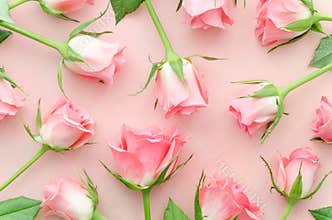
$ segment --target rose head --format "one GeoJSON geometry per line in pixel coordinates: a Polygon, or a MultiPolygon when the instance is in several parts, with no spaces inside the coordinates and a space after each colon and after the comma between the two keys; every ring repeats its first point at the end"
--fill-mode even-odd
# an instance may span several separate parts
{"type": "Polygon", "coordinates": [[[56,11],[65,13],[77,11],[81,9],[87,4],[88,4],[92,5],[94,2],[93,0],[41,0],[41,3],[45,5],[47,7],[51,9],[56,11]]]}
{"type": "Polygon", "coordinates": [[[291,31],[285,28],[288,25],[296,21],[308,18],[312,16],[310,9],[300,0],[260,0],[257,9],[257,17],[256,34],[257,38],[263,46],[268,46],[276,43],[280,43],[285,42],[293,38],[302,34],[304,32],[299,32],[291,31]]]}
{"type": "Polygon", "coordinates": [[[312,129],[316,137],[321,139],[325,142],[332,142],[332,106],[328,99],[324,96],[321,98],[321,102],[319,107],[316,111],[316,119],[313,123],[312,129]]]}
{"type": "Polygon", "coordinates": [[[68,220],[89,220],[92,218],[94,211],[94,205],[93,201],[89,197],[89,193],[85,187],[81,183],[74,180],[68,179],[63,179],[61,178],[45,186],[43,196],[43,200],[41,205],[43,212],[47,215],[57,215],[62,217],[68,220]]]}
{"type": "Polygon", "coordinates": [[[215,175],[206,182],[199,191],[199,201],[204,219],[215,220],[230,220],[236,217],[239,220],[256,220],[260,219],[261,212],[259,207],[255,204],[250,202],[247,195],[244,192],[242,187],[236,183],[231,178],[225,177],[219,175],[215,175]]]}
{"type": "Polygon", "coordinates": [[[156,129],[135,130],[124,125],[122,129],[122,136],[120,145],[116,146],[110,145],[112,152],[116,170],[121,177],[131,183],[141,187],[149,187],[170,164],[172,164],[168,171],[176,168],[177,157],[186,141],[186,137],[184,135],[178,134],[175,129],[167,131],[156,129]]]}
{"type": "Polygon", "coordinates": [[[87,63],[80,62],[76,62],[65,60],[65,66],[72,72],[88,78],[100,81],[105,83],[112,84],[114,76],[119,70],[124,61],[123,55],[124,47],[93,37],[85,35],[80,35],[73,38],[69,41],[69,45],[71,49],[81,56],[87,63]]]}
{"type": "Polygon", "coordinates": [[[186,13],[188,22],[193,28],[198,28],[207,29],[213,27],[217,28],[224,29],[226,24],[232,25],[233,21],[230,16],[230,12],[229,8],[232,1],[230,0],[183,0],[183,7],[186,13]]]}
{"type": "Polygon", "coordinates": [[[73,149],[81,146],[85,144],[94,134],[94,126],[95,124],[88,114],[88,113],[75,106],[69,101],[63,98],[61,98],[49,113],[45,117],[43,121],[42,126],[40,130],[40,135],[42,139],[43,143],[53,147],[64,149],[73,149]]]}
{"type": "Polygon", "coordinates": [[[4,80],[5,79],[0,79],[0,120],[1,120],[7,116],[14,116],[17,112],[19,108],[23,106],[25,99],[24,95],[16,88],[13,88],[8,81],[4,80]]]}
{"type": "Polygon", "coordinates": [[[183,59],[183,68],[184,78],[185,82],[183,83],[176,74],[169,63],[166,63],[161,66],[157,74],[156,81],[156,94],[158,101],[161,105],[166,113],[165,116],[169,117],[173,115],[189,115],[196,111],[200,108],[206,107],[208,103],[207,91],[206,89],[201,75],[192,64],[189,60],[183,59]]]}

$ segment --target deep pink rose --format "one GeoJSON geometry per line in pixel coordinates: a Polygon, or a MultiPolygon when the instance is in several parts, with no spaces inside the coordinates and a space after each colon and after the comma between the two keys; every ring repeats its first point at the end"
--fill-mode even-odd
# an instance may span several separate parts
{"type": "Polygon", "coordinates": [[[86,77],[92,79],[104,82],[112,85],[114,76],[119,70],[124,61],[123,52],[125,48],[117,44],[108,42],[100,39],[85,35],[80,35],[75,37],[69,41],[69,46],[76,52],[84,58],[89,65],[79,62],[65,61],[65,64],[68,69],[73,72],[86,77]]]}
{"type": "Polygon", "coordinates": [[[207,29],[213,27],[217,28],[224,29],[226,24],[232,25],[233,21],[230,15],[229,7],[233,0],[183,0],[183,7],[187,15],[188,23],[194,28],[198,28],[207,29]]]}
{"type": "MultiPolygon", "coordinates": [[[[249,98],[238,98],[231,101],[229,109],[237,121],[241,129],[251,135],[260,129],[267,126],[271,122],[275,120],[278,111],[278,107],[277,102],[278,97],[249,98]]],[[[255,91],[248,94],[252,94],[262,88],[265,84],[261,84],[258,86],[252,86],[250,90],[255,91]]]]}
{"type": "Polygon", "coordinates": [[[325,96],[324,95],[321,99],[320,107],[316,110],[317,119],[315,120],[313,124],[312,129],[315,135],[315,136],[320,138],[326,142],[332,142],[332,106],[331,104],[325,96]]]}
{"type": "Polygon", "coordinates": [[[284,29],[287,25],[298,20],[309,18],[311,15],[310,9],[306,7],[301,0],[260,0],[257,9],[257,14],[256,36],[263,46],[268,46],[277,43],[281,43],[289,40],[303,33],[301,32],[295,32],[284,29]]]}
{"type": "Polygon", "coordinates": [[[67,220],[90,220],[93,215],[94,211],[94,206],[93,202],[90,198],[87,190],[80,182],[70,179],[63,179],[61,178],[56,181],[49,184],[44,187],[43,200],[41,206],[43,211],[45,215],[56,215],[64,218],[67,220]]]}
{"type": "Polygon", "coordinates": [[[255,204],[249,201],[248,197],[241,186],[233,181],[233,179],[219,175],[215,175],[207,181],[204,186],[200,189],[199,194],[199,199],[202,212],[204,219],[215,220],[230,220],[237,216],[239,220],[256,220],[260,219],[261,212],[259,207],[255,204]]]}
{"type": "Polygon", "coordinates": [[[310,148],[298,148],[290,154],[289,158],[283,157],[279,159],[279,165],[277,169],[275,180],[277,185],[283,192],[290,193],[293,185],[299,173],[300,168],[301,166],[302,184],[302,196],[307,195],[310,191],[314,182],[317,171],[319,167],[319,160],[317,156],[313,152],[310,148]]]}
{"type": "Polygon", "coordinates": [[[122,136],[120,145],[116,146],[110,145],[112,152],[117,172],[120,176],[134,184],[143,187],[149,186],[172,161],[177,157],[183,146],[186,141],[186,137],[180,134],[174,129],[166,131],[155,129],[135,130],[124,125],[122,129],[122,136]]]}
{"type": "Polygon", "coordinates": [[[6,81],[2,79],[0,79],[0,120],[1,120],[7,116],[14,116],[17,112],[19,108],[23,106],[25,99],[24,95],[16,88],[14,88],[6,81]]]}
{"type": "Polygon", "coordinates": [[[196,111],[200,108],[206,107],[208,103],[207,91],[203,81],[202,76],[191,63],[187,60],[183,58],[183,69],[185,81],[183,84],[171,67],[169,63],[163,64],[157,74],[156,81],[156,94],[159,104],[164,108],[162,109],[166,112],[165,116],[168,117],[174,115],[189,115],[196,111]]]}
{"type": "Polygon", "coordinates": [[[87,4],[93,5],[92,4],[95,2],[92,0],[42,0],[42,3],[46,5],[47,7],[52,9],[56,11],[59,11],[65,13],[76,11],[81,9],[87,4]]]}
{"type": "Polygon", "coordinates": [[[94,134],[94,126],[95,124],[88,114],[88,113],[79,108],[75,106],[69,101],[63,98],[53,107],[53,108],[49,114],[47,114],[43,121],[43,124],[40,130],[40,135],[44,144],[46,144],[52,147],[65,148],[76,148],[81,146],[85,144],[94,134]]]}

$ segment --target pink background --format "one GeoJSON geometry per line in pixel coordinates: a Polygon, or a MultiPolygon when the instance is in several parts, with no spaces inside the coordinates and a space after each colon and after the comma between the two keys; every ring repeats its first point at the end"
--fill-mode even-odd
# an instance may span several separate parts
{"type": "MultiPolygon", "coordinates": [[[[0,194],[0,200],[21,195],[40,199],[43,185],[59,176],[78,177],[84,167],[98,186],[100,197],[99,209],[108,219],[133,220],[143,220],[142,202],[139,193],[128,190],[107,173],[99,164],[98,160],[111,163],[111,152],[106,146],[108,140],[117,143],[120,138],[120,128],[123,123],[139,128],[154,125],[165,127],[176,125],[181,131],[189,133],[192,138],[186,146],[184,155],[194,153],[195,157],[184,169],[169,182],[155,189],[152,194],[152,211],[153,219],[161,219],[169,196],[193,218],[193,207],[194,191],[202,169],[210,171],[221,161],[231,174],[247,188],[254,200],[259,200],[264,208],[264,219],[271,220],[278,219],[285,205],[285,201],[274,192],[270,193],[270,180],[268,174],[259,157],[261,155],[270,160],[279,152],[286,155],[293,149],[300,146],[311,146],[320,157],[322,166],[318,177],[332,168],[332,148],[326,145],[309,141],[312,136],[310,124],[315,116],[314,112],[322,95],[332,98],[331,90],[332,78],[327,74],[291,94],[286,101],[286,110],[290,115],[284,117],[264,146],[259,144],[259,135],[251,138],[241,132],[228,111],[228,101],[239,93],[241,86],[230,84],[231,81],[262,78],[270,80],[278,85],[284,85],[311,71],[307,66],[318,43],[321,36],[312,32],[301,41],[268,54],[257,42],[254,35],[256,1],[248,1],[247,8],[238,7],[233,10],[235,24],[223,31],[213,30],[204,31],[192,29],[183,22],[183,13],[175,14],[177,0],[153,0],[176,51],[185,56],[197,53],[201,54],[228,58],[228,61],[214,62],[195,60],[199,70],[205,73],[210,99],[209,107],[189,117],[163,118],[160,108],[153,110],[154,96],[154,87],[153,83],[142,95],[135,97],[127,96],[142,86],[146,79],[151,66],[148,60],[149,54],[154,61],[163,58],[163,48],[144,7],[128,17],[115,29],[109,13],[94,29],[111,28],[116,33],[107,37],[110,41],[119,42],[127,47],[125,54],[127,63],[116,77],[115,84],[111,87],[88,81],[66,71],[64,73],[64,85],[68,95],[76,103],[86,108],[97,122],[96,144],[73,152],[58,154],[50,152],[20,178],[9,188],[0,194]]],[[[37,152],[39,146],[30,139],[23,129],[24,121],[34,127],[35,110],[38,98],[42,98],[42,109],[47,112],[60,94],[56,82],[56,70],[60,57],[55,51],[16,34],[0,46],[1,65],[5,66],[9,75],[29,93],[26,105],[16,117],[8,118],[0,122],[0,160],[2,165],[0,169],[0,182],[4,181],[17,169],[37,152]]],[[[42,13],[37,3],[32,2],[13,10],[12,14],[17,24],[57,40],[64,40],[75,24],[57,19],[42,13]]],[[[332,205],[332,178],[329,178],[319,192],[313,199],[301,202],[290,216],[290,220],[307,220],[312,219],[306,210],[332,205]]],[[[70,16],[83,20],[96,16],[106,5],[105,0],[70,16]]],[[[315,6],[319,11],[332,14],[330,0],[315,1],[315,6]]],[[[327,33],[331,32],[332,26],[324,25],[327,33]]]]}

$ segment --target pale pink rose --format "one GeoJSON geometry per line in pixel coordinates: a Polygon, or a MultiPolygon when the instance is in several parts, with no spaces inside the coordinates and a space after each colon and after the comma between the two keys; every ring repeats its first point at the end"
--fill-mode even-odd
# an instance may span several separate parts
{"type": "Polygon", "coordinates": [[[14,116],[17,112],[19,108],[23,106],[25,99],[24,95],[16,88],[13,88],[6,80],[0,79],[0,120],[1,120],[7,116],[14,116]]]}
{"type": "Polygon", "coordinates": [[[268,46],[277,43],[281,43],[289,40],[303,33],[301,32],[295,32],[284,29],[287,25],[298,20],[309,18],[311,14],[310,10],[303,4],[301,0],[260,0],[257,9],[257,14],[256,36],[263,46],[268,46]]]}
{"type": "Polygon", "coordinates": [[[166,117],[174,115],[189,115],[201,108],[207,107],[208,102],[207,91],[204,84],[202,76],[191,63],[187,60],[183,59],[183,69],[185,82],[183,84],[181,81],[173,70],[169,63],[163,64],[161,68],[157,74],[156,81],[156,95],[159,103],[163,108],[166,117]]]}
{"type": "Polygon", "coordinates": [[[232,25],[233,21],[230,15],[230,4],[234,1],[230,0],[183,0],[183,7],[186,13],[188,22],[193,28],[198,28],[207,29],[213,27],[217,28],[224,29],[226,24],[232,25]]]}
{"type": "Polygon", "coordinates": [[[112,84],[114,76],[119,70],[121,66],[125,61],[123,55],[124,47],[117,45],[119,44],[112,43],[93,37],[85,35],[80,35],[75,37],[69,41],[69,45],[73,50],[84,58],[88,65],[84,63],[80,62],[74,62],[66,60],[65,63],[66,67],[71,71],[82,76],[92,79],[107,83],[112,84]]]}
{"type": "Polygon", "coordinates": [[[324,95],[321,99],[320,107],[316,110],[317,119],[315,120],[313,124],[312,129],[315,135],[315,136],[320,138],[326,142],[332,142],[332,106],[331,104],[325,96],[324,95]]]}
{"type": "Polygon", "coordinates": [[[42,0],[42,1],[47,7],[52,9],[58,11],[65,13],[77,11],[81,9],[87,4],[93,5],[92,4],[95,2],[92,0],[42,0]]]}
{"type": "Polygon", "coordinates": [[[233,179],[219,175],[215,175],[209,179],[199,191],[199,199],[202,212],[204,219],[213,220],[230,220],[238,215],[238,220],[256,220],[260,219],[261,211],[259,207],[255,204],[250,201],[240,185],[234,182],[233,179]]]}
{"type": "Polygon", "coordinates": [[[289,158],[285,157],[280,157],[275,179],[277,185],[283,192],[290,193],[293,185],[299,173],[301,167],[302,183],[302,196],[307,195],[310,191],[314,182],[317,171],[320,165],[318,157],[314,153],[310,148],[298,148],[290,154],[289,158]]]}
{"type": "MultiPolygon", "coordinates": [[[[232,114],[237,121],[241,129],[251,135],[253,134],[262,128],[267,126],[271,122],[275,120],[278,111],[278,107],[277,102],[278,97],[272,97],[254,98],[249,97],[247,98],[238,98],[231,101],[229,109],[232,114]]],[[[265,84],[261,84],[258,86],[252,86],[250,90],[249,94],[252,94],[262,88],[265,84]]]]}
{"type": "Polygon", "coordinates": [[[56,215],[64,218],[67,220],[90,220],[93,215],[94,211],[94,206],[93,201],[89,198],[89,194],[87,190],[80,182],[70,179],[65,179],[61,178],[49,184],[44,187],[43,200],[41,206],[43,211],[45,215],[56,215]]]}
{"type": "Polygon", "coordinates": [[[134,184],[143,187],[149,186],[172,161],[176,167],[176,163],[174,160],[182,149],[186,141],[186,137],[184,135],[178,134],[175,129],[164,131],[152,128],[143,130],[136,130],[125,125],[122,127],[122,136],[120,145],[116,146],[110,145],[112,152],[117,172],[120,176],[134,184]]]}
{"type": "Polygon", "coordinates": [[[44,144],[46,144],[52,147],[67,148],[77,148],[85,144],[94,134],[94,126],[95,124],[88,114],[88,113],[79,108],[75,106],[69,101],[63,98],[58,101],[49,114],[44,118],[42,126],[40,130],[40,135],[44,144]]]}

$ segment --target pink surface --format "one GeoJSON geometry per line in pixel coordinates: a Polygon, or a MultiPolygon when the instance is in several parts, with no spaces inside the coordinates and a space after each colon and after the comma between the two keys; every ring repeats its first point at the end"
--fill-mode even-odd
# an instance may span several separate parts
{"type": "MultiPolygon", "coordinates": [[[[143,220],[142,202],[139,193],[128,190],[112,177],[100,166],[98,160],[111,163],[111,151],[105,146],[108,139],[117,144],[120,138],[120,129],[123,122],[138,128],[154,125],[165,127],[177,125],[181,131],[188,133],[192,138],[185,147],[185,155],[196,154],[192,162],[170,181],[152,192],[152,219],[162,219],[163,213],[168,197],[172,197],[192,217],[194,193],[202,168],[210,172],[222,160],[222,166],[243,183],[253,197],[263,205],[265,214],[263,220],[278,220],[286,202],[274,192],[270,193],[270,180],[266,169],[259,158],[260,154],[271,160],[277,152],[286,155],[297,146],[311,146],[320,157],[322,165],[319,176],[332,168],[332,148],[326,145],[309,141],[312,134],[310,126],[322,95],[332,98],[331,89],[332,77],[327,74],[290,95],[286,102],[286,111],[291,114],[284,118],[264,145],[259,145],[259,135],[251,138],[240,130],[228,110],[228,103],[242,88],[229,82],[238,80],[262,78],[270,80],[279,85],[286,84],[309,72],[308,64],[321,36],[316,33],[311,33],[302,40],[293,45],[282,48],[270,54],[257,43],[254,34],[256,1],[249,1],[246,9],[239,7],[233,10],[235,24],[224,31],[212,30],[205,31],[193,30],[183,22],[182,13],[175,14],[176,0],[163,1],[155,0],[155,5],[177,51],[183,55],[199,54],[226,57],[228,61],[210,62],[195,60],[199,70],[205,73],[210,99],[209,107],[189,117],[179,117],[166,120],[162,115],[160,108],[153,110],[154,96],[154,84],[146,92],[136,97],[127,96],[142,86],[151,67],[148,60],[150,54],[155,61],[163,57],[163,48],[144,7],[122,21],[116,29],[112,27],[113,21],[105,19],[94,27],[99,30],[104,26],[112,28],[116,33],[106,38],[127,46],[125,54],[127,63],[117,76],[112,87],[88,81],[66,71],[64,73],[64,83],[68,96],[76,103],[85,107],[96,121],[97,125],[96,144],[75,151],[61,154],[49,153],[5,191],[0,194],[0,200],[20,195],[41,198],[43,185],[60,176],[78,177],[84,167],[97,184],[100,195],[100,209],[109,219],[132,220],[143,220]]],[[[0,46],[1,65],[5,66],[9,75],[29,93],[27,104],[17,116],[5,119],[0,124],[1,156],[0,182],[4,181],[18,168],[35,154],[39,148],[38,144],[32,142],[23,129],[23,123],[34,124],[35,111],[38,98],[42,97],[42,107],[46,112],[60,94],[56,82],[56,69],[60,58],[57,52],[16,34],[0,46]]],[[[32,2],[13,10],[12,14],[17,24],[58,40],[63,40],[76,24],[56,19],[44,14],[36,3],[32,2]]],[[[312,219],[306,210],[332,205],[332,178],[329,178],[313,199],[302,202],[295,208],[289,220],[307,220],[312,219]]],[[[90,18],[98,14],[106,4],[104,0],[71,16],[83,20],[90,18]]],[[[323,13],[331,13],[332,3],[328,0],[315,1],[316,8],[323,13]]],[[[332,26],[325,26],[327,34],[331,32],[332,26]]]]}

